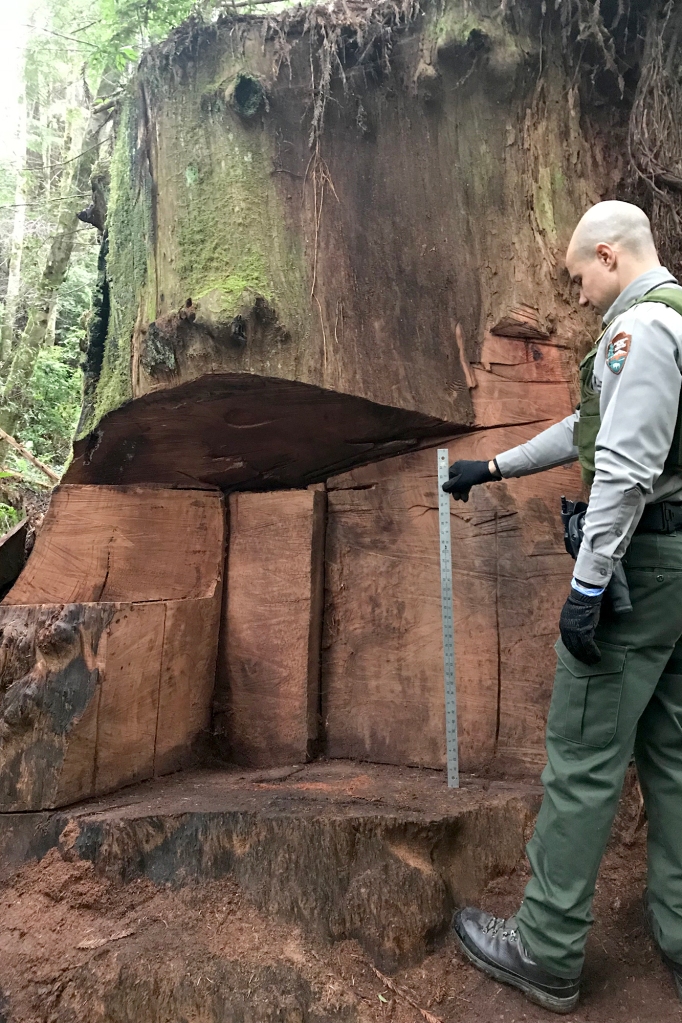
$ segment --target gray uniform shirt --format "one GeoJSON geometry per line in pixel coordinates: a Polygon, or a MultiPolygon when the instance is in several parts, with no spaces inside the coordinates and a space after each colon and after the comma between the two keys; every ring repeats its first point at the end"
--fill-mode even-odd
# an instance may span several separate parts
{"type": "MultiPolygon", "coordinates": [[[[645,272],[625,288],[604,316],[605,329],[594,363],[593,389],[600,393],[600,426],[595,449],[595,475],[584,526],[584,536],[573,576],[588,585],[605,586],[611,577],[614,562],[622,558],[646,504],[667,500],[682,503],[682,476],[662,472],[675,430],[682,380],[682,316],[660,303],[648,303],[628,309],[629,304],[655,288],[678,283],[664,267],[645,272]],[[609,368],[609,361],[617,368],[617,360],[607,360],[609,343],[622,332],[630,336],[629,351],[618,373],[609,368]]],[[[578,451],[573,442],[573,428],[579,417],[579,410],[527,442],[496,456],[502,477],[519,477],[578,460],[578,451]]]]}

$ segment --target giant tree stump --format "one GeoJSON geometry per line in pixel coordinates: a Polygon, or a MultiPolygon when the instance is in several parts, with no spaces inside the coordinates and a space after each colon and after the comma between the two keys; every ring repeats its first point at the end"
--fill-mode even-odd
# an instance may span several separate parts
{"type": "MultiPolygon", "coordinates": [[[[576,398],[571,380],[589,321],[575,306],[561,261],[571,230],[588,205],[617,188],[628,103],[611,104],[610,120],[579,105],[575,70],[564,61],[566,26],[551,4],[501,4],[494,0],[426,0],[422,3],[343,4],[286,11],[275,19],[227,14],[204,26],[193,19],[144,57],[121,102],[99,285],[90,329],[83,410],[66,483],[88,485],[104,506],[128,485],[153,483],[136,526],[121,502],[91,532],[76,490],[57,499],[45,536],[9,597],[9,604],[101,608],[68,611],[94,669],[99,703],[95,747],[105,736],[113,751],[95,755],[90,787],[109,786],[179,763],[207,712],[204,694],[191,712],[194,670],[205,694],[214,654],[222,543],[219,525],[186,565],[179,554],[191,546],[195,515],[176,494],[158,513],[149,510],[172,486],[254,492],[251,523],[240,524],[229,566],[220,699],[235,757],[301,759],[312,741],[310,639],[316,599],[306,573],[314,564],[316,499],[274,539],[281,596],[267,591],[267,561],[254,526],[275,507],[293,508],[300,498],[259,493],[328,482],[327,603],[322,681],[329,752],[431,766],[444,762],[433,449],[441,438],[453,455],[494,454],[567,414],[576,398]],[[127,761],[120,724],[137,662],[158,660],[158,685],[139,672],[135,752],[127,761]],[[111,684],[110,647],[132,652],[111,684]],[[302,527],[306,538],[287,567],[287,545],[302,527]],[[277,608],[284,609],[275,631],[261,624],[277,608]]],[[[483,490],[453,519],[463,763],[475,768],[505,756],[515,765],[538,764],[558,601],[570,571],[557,535],[556,488],[578,489],[571,473],[483,490]]],[[[90,702],[59,733],[43,698],[56,681],[28,686],[32,737],[16,717],[0,748],[0,764],[11,744],[15,800],[62,799],[71,742],[89,727],[90,702]],[[42,797],[32,780],[29,748],[39,749],[39,735],[52,751],[52,795],[42,797]]],[[[33,679],[60,679],[64,665],[42,653],[59,619],[16,608],[1,613],[25,616],[24,659],[8,658],[33,679]]],[[[191,491],[207,523],[220,498],[191,491]]],[[[4,702],[21,678],[13,666],[2,685],[4,702]]],[[[75,640],[63,643],[68,664],[77,656],[75,640]]]]}
{"type": "MultiPolygon", "coordinates": [[[[482,350],[494,332],[573,352],[588,321],[574,308],[559,267],[564,247],[583,209],[605,189],[600,152],[610,141],[575,104],[573,70],[564,65],[558,12],[542,13],[539,4],[510,8],[483,0],[428,0],[420,6],[386,3],[301,9],[269,19],[227,15],[208,25],[188,24],[146,55],[123,101],[113,163],[103,274],[90,333],[85,402],[68,483],[208,483],[230,490],[298,488],[455,432],[511,422],[502,373],[484,405],[473,397],[487,362],[482,350]]],[[[532,361],[523,370],[526,419],[556,416],[552,388],[540,383],[532,361]]]]}

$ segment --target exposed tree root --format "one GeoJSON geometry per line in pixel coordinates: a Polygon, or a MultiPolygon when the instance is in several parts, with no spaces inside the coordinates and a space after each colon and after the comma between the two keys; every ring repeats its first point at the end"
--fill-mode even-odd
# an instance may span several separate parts
{"type": "Polygon", "coordinates": [[[632,167],[636,175],[644,182],[652,197],[652,221],[663,262],[679,276],[682,270],[679,248],[682,208],[682,85],[679,80],[682,69],[682,6],[673,0],[654,6],[649,19],[643,62],[629,123],[629,150],[632,167]]]}

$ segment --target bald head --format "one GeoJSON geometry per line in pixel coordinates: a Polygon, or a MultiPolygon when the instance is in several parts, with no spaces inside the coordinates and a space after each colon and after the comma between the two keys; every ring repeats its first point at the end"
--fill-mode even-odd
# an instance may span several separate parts
{"type": "Polygon", "coordinates": [[[601,202],[590,208],[580,220],[573,234],[569,248],[570,253],[573,249],[577,258],[585,258],[595,255],[597,245],[602,242],[638,258],[656,256],[655,246],[648,217],[638,206],[621,201],[611,200],[601,202]]]}
{"type": "Polygon", "coordinates": [[[566,265],[574,282],[580,285],[580,305],[590,305],[604,314],[625,287],[642,274],[660,265],[648,218],[640,208],[632,204],[615,200],[598,203],[584,214],[573,233],[566,256],[566,265]]]}

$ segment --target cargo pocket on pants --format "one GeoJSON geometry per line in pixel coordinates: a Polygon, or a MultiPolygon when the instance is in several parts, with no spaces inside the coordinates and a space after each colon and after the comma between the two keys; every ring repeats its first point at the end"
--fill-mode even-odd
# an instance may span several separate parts
{"type": "Polygon", "coordinates": [[[601,661],[595,665],[586,665],[571,655],[559,639],[555,646],[558,662],[548,720],[548,730],[555,735],[575,743],[596,748],[604,748],[616,734],[623,682],[627,648],[600,642],[601,661]]]}

